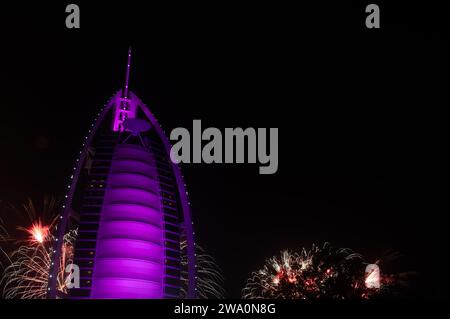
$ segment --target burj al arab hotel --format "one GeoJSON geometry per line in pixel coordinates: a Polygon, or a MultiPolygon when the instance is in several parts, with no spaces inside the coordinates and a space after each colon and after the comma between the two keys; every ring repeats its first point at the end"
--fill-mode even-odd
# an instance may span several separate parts
{"type": "Polygon", "coordinates": [[[189,204],[180,168],[170,160],[170,143],[150,109],[128,88],[131,62],[131,48],[129,49],[124,87],[107,102],[92,124],[75,164],[57,229],[57,237],[49,275],[48,298],[100,299],[107,298],[147,299],[162,298],[196,298],[196,268],[194,234],[189,204]],[[77,236],[73,243],[73,262],[80,270],[80,285],[64,293],[59,290],[57,277],[64,271],[65,264],[61,261],[67,248],[64,242],[65,235],[71,229],[77,229],[77,236]]]}

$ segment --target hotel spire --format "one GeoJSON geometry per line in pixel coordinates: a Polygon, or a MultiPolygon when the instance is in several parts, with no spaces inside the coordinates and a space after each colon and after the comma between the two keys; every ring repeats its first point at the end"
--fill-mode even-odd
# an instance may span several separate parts
{"type": "Polygon", "coordinates": [[[124,86],[122,94],[122,97],[126,99],[128,98],[128,91],[129,79],[131,63],[131,47],[130,45],[128,52],[127,64],[125,80],[124,86]]]}

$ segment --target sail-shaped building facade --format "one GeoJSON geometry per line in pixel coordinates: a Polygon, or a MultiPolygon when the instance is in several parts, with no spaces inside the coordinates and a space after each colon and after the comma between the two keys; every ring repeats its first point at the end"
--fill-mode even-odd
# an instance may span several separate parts
{"type": "Polygon", "coordinates": [[[48,294],[49,298],[91,298],[95,299],[112,298],[135,298],[139,299],[196,297],[196,268],[194,235],[187,193],[179,167],[170,160],[170,144],[160,125],[150,110],[128,87],[132,54],[129,49],[124,87],[112,97],[98,115],[87,135],[73,171],[58,226],[49,279],[48,294]],[[64,257],[68,248],[73,250],[73,263],[80,269],[80,286],[67,290],[61,289],[61,276],[65,271],[64,257]],[[78,234],[72,246],[68,247],[64,242],[64,235],[76,228],[78,234]]]}

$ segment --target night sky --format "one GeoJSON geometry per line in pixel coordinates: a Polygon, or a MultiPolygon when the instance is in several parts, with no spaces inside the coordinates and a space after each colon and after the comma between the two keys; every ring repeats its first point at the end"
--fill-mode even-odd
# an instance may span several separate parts
{"type": "Polygon", "coordinates": [[[1,10],[0,90],[1,94],[0,139],[0,200],[19,206],[28,197],[40,201],[46,195],[63,196],[75,158],[95,114],[122,85],[128,45],[134,47],[130,87],[152,110],[167,133],[179,126],[192,130],[192,119],[201,119],[203,127],[279,127],[279,169],[275,175],[258,175],[258,165],[236,164],[182,164],[192,207],[198,241],[217,261],[223,271],[229,297],[239,297],[247,276],[262,265],[265,259],[285,248],[296,249],[329,240],[335,247],[350,247],[374,261],[387,250],[395,250],[403,255],[397,266],[402,271],[414,271],[419,273],[411,290],[413,296],[431,298],[448,296],[448,119],[449,57],[448,36],[441,30],[443,21],[431,8],[383,5],[381,30],[365,29],[365,4],[280,6],[273,4],[248,6],[236,5],[145,6],[130,3],[94,5],[81,1],[81,29],[65,29],[65,3],[51,5],[40,3],[1,10]]]}

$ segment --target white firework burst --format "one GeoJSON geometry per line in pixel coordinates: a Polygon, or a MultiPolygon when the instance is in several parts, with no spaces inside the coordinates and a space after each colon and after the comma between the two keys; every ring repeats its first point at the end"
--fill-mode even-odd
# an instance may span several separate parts
{"type": "MultiPolygon", "coordinates": [[[[197,245],[196,246],[196,278],[197,298],[202,299],[224,299],[226,293],[223,287],[224,281],[221,270],[213,257],[207,254],[204,249],[197,245]]],[[[182,266],[181,279],[183,283],[181,291],[181,298],[185,298],[187,294],[188,278],[186,248],[186,241],[182,240],[180,247],[182,252],[181,264],[182,266]]]]}
{"type": "Polygon", "coordinates": [[[362,256],[353,252],[349,249],[344,248],[334,249],[328,242],[321,247],[315,245],[309,250],[302,248],[299,253],[293,252],[287,250],[281,251],[280,257],[276,256],[267,259],[262,269],[253,272],[242,292],[243,299],[312,299],[323,298],[334,299],[365,298],[367,293],[363,284],[365,263],[362,256]]]}

